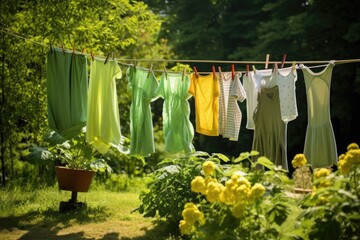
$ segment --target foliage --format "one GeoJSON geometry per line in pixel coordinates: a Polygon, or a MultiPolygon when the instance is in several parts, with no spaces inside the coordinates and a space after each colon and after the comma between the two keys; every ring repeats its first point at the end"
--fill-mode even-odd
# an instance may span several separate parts
{"type": "Polygon", "coordinates": [[[197,200],[197,195],[189,191],[191,180],[196,176],[200,174],[202,170],[201,166],[204,161],[212,161],[216,164],[216,168],[219,173],[221,170],[220,161],[230,161],[227,157],[221,154],[214,154],[210,155],[204,152],[196,152],[190,156],[171,159],[169,158],[165,159],[158,164],[158,169],[148,175],[146,182],[147,182],[147,189],[140,194],[141,205],[136,209],[145,216],[143,217],[153,217],[157,215],[166,219],[168,223],[176,226],[181,218],[181,211],[186,202],[197,200]]]}
{"type": "MultiPolygon", "coordinates": [[[[3,0],[0,6],[0,39],[1,43],[0,52],[0,95],[1,127],[0,132],[1,184],[5,185],[5,178],[10,181],[22,173],[13,168],[21,158],[19,153],[34,144],[39,145],[42,141],[42,136],[47,132],[46,87],[46,53],[50,46],[63,46],[67,49],[74,49],[80,52],[84,47],[87,54],[91,51],[95,55],[104,56],[112,52],[116,58],[128,57],[143,58],[167,58],[171,52],[166,39],[158,40],[161,22],[159,16],[150,11],[144,3],[139,1],[119,0],[66,0],[62,1],[52,0],[29,1],[21,0],[17,1],[3,0]]],[[[122,97],[118,97],[122,131],[126,137],[129,133],[129,114],[130,96],[126,89],[125,74],[123,74],[124,78],[117,82],[118,93],[122,97]]],[[[35,171],[36,175],[46,173],[46,171],[35,171]]],[[[42,169],[43,165],[37,168],[42,169]]]]}
{"type": "Polygon", "coordinates": [[[85,127],[80,133],[69,140],[66,140],[54,131],[49,132],[44,141],[49,145],[47,147],[41,146],[34,146],[30,147],[28,156],[26,154],[26,158],[30,163],[35,163],[38,161],[43,161],[47,162],[52,161],[57,161],[57,164],[62,165],[74,169],[80,169],[96,171],[103,172],[107,171],[108,172],[112,171],[111,167],[107,164],[105,160],[99,156],[95,149],[93,149],[91,145],[86,142],[85,135],[85,127]]]}
{"type": "Polygon", "coordinates": [[[234,161],[241,162],[246,160],[249,163],[247,168],[243,168],[246,172],[239,171],[236,165],[234,169],[230,166],[227,167],[227,174],[215,176],[211,171],[206,171],[207,166],[206,161],[203,165],[203,174],[205,178],[197,175],[191,183],[191,190],[199,194],[197,201],[185,204],[185,208],[182,212],[183,220],[181,220],[179,226],[182,234],[192,235],[192,239],[278,239],[281,235],[279,228],[286,220],[290,212],[290,205],[289,199],[285,197],[284,191],[279,191],[280,187],[274,187],[275,184],[269,184],[268,180],[268,176],[274,176],[277,174],[286,174],[276,169],[272,162],[264,157],[259,157],[255,162],[250,159],[259,154],[255,151],[243,153],[234,161]],[[186,207],[193,203],[195,207],[189,209],[186,207]],[[267,167],[267,171],[258,166],[267,167]],[[265,174],[265,172],[275,172],[271,174],[265,174]]]}
{"type": "MultiPolygon", "coordinates": [[[[305,197],[301,203],[304,209],[302,213],[298,216],[298,220],[307,219],[313,220],[314,224],[307,230],[310,239],[358,239],[360,235],[360,218],[359,214],[360,210],[360,194],[357,177],[360,167],[360,155],[353,157],[353,151],[359,149],[358,147],[354,149],[348,148],[348,152],[339,158],[351,155],[351,160],[354,160],[346,174],[340,170],[331,174],[329,169],[320,169],[314,173],[314,182],[313,193],[305,197]]],[[[349,147],[356,145],[350,143],[349,147]]],[[[342,164],[340,159],[338,166],[342,164]]]]}

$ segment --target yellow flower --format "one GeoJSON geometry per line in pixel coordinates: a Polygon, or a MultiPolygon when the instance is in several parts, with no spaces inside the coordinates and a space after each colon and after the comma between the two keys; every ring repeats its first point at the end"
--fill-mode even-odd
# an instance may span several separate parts
{"type": "Polygon", "coordinates": [[[324,168],[319,168],[321,169],[316,169],[314,174],[314,178],[316,179],[328,176],[329,174],[330,176],[331,171],[330,169],[324,168]]]}
{"type": "Polygon", "coordinates": [[[232,209],[232,213],[234,217],[239,218],[242,216],[245,210],[245,205],[240,202],[236,204],[232,209]]]}
{"type": "Polygon", "coordinates": [[[200,211],[199,210],[195,204],[191,203],[186,203],[185,206],[184,210],[182,211],[182,215],[187,224],[192,225],[197,221],[201,222],[199,223],[204,223],[205,221],[205,219],[203,213],[200,211]]]}
{"type": "Polygon", "coordinates": [[[207,187],[206,197],[209,202],[215,202],[220,201],[222,192],[223,192],[223,186],[219,183],[214,182],[210,182],[207,187]]]}
{"type": "Polygon", "coordinates": [[[256,198],[258,198],[262,196],[265,192],[265,187],[261,184],[259,183],[255,183],[253,187],[251,189],[251,197],[256,198]]]}
{"type": "Polygon", "coordinates": [[[192,180],[191,185],[191,191],[198,193],[200,193],[205,194],[206,192],[206,188],[205,179],[201,176],[197,176],[192,180]]]}
{"type": "Polygon", "coordinates": [[[299,168],[306,165],[307,161],[304,154],[296,154],[293,160],[292,159],[292,164],[294,168],[299,168]]]}
{"type": "Polygon", "coordinates": [[[240,177],[239,179],[238,177],[237,183],[239,186],[244,185],[249,188],[251,187],[251,182],[250,184],[249,180],[244,177],[240,177]]]}
{"type": "Polygon", "coordinates": [[[355,149],[359,149],[359,148],[358,144],[354,143],[352,143],[347,146],[347,151],[349,151],[355,149]]]}
{"type": "Polygon", "coordinates": [[[339,157],[339,161],[344,160],[345,156],[345,154],[341,154],[339,157]]]}
{"type": "Polygon", "coordinates": [[[214,162],[210,161],[205,161],[202,166],[205,176],[212,176],[214,174],[215,168],[216,167],[214,162]]]}
{"type": "Polygon", "coordinates": [[[249,200],[250,194],[251,196],[251,191],[250,187],[249,187],[244,184],[242,185],[240,185],[236,190],[235,196],[235,200],[238,202],[241,201],[245,201],[249,200]]]}
{"type": "Polygon", "coordinates": [[[190,234],[193,230],[194,228],[192,224],[190,224],[184,220],[181,220],[179,224],[180,231],[181,235],[185,235],[190,234]]]}
{"type": "Polygon", "coordinates": [[[352,149],[347,152],[345,158],[343,159],[350,162],[348,163],[355,164],[359,164],[360,162],[360,149],[352,149]]]}
{"type": "Polygon", "coordinates": [[[349,173],[350,171],[351,165],[352,164],[345,159],[347,158],[344,158],[344,159],[338,162],[338,167],[339,171],[341,174],[345,174],[345,175],[349,173]]]}

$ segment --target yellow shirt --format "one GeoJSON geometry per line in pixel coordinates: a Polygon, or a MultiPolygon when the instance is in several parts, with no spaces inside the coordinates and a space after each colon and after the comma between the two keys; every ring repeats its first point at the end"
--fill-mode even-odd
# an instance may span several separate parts
{"type": "Polygon", "coordinates": [[[219,134],[218,118],[219,106],[219,89],[218,78],[212,74],[205,76],[200,75],[197,77],[193,72],[190,76],[191,78],[191,82],[189,90],[189,93],[193,95],[195,99],[196,125],[196,132],[200,133],[204,135],[213,136],[218,136],[219,134]]]}

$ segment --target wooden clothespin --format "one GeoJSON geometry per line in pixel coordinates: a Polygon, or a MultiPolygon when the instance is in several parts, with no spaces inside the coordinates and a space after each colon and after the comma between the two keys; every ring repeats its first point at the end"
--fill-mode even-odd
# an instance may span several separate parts
{"type": "Polygon", "coordinates": [[[63,54],[65,54],[64,45],[62,43],[62,50],[63,54]]]}
{"type": "Polygon", "coordinates": [[[104,62],[104,66],[106,64],[110,55],[110,54],[109,52],[104,62]]]}
{"type": "Polygon", "coordinates": [[[252,68],[255,75],[256,73],[256,69],[254,65],[252,65],[252,68]]]}
{"type": "Polygon", "coordinates": [[[164,64],[164,71],[165,77],[167,80],[168,77],[166,67],[164,64]]]}
{"type": "Polygon", "coordinates": [[[268,69],[269,59],[270,55],[268,54],[266,54],[266,60],[265,65],[265,69],[268,69]]]}
{"type": "Polygon", "coordinates": [[[292,64],[292,71],[296,70],[296,61],[293,61],[292,64]]]}
{"type": "Polygon", "coordinates": [[[149,70],[148,71],[147,78],[149,78],[151,72],[153,67],[153,64],[151,64],[149,70]]]}
{"type": "Polygon", "coordinates": [[[281,64],[281,68],[285,67],[284,66],[284,65],[286,58],[286,53],[284,53],[281,64]]]}
{"type": "Polygon", "coordinates": [[[248,78],[249,72],[249,65],[247,63],[246,68],[246,75],[248,78]]]}
{"type": "Polygon", "coordinates": [[[90,54],[91,60],[94,61],[94,56],[91,50],[90,54]]]}
{"type": "Polygon", "coordinates": [[[195,66],[193,67],[195,74],[196,78],[200,77],[199,76],[199,75],[195,66]]]}
{"type": "Polygon", "coordinates": [[[222,72],[220,65],[219,67],[218,65],[218,70],[221,75],[222,72]]]}
{"type": "Polygon", "coordinates": [[[72,53],[74,55],[76,50],[75,47],[76,46],[73,46],[72,53]]]}
{"type": "Polygon", "coordinates": [[[236,79],[235,78],[235,67],[233,63],[232,65],[232,80],[236,79]]]}
{"type": "Polygon", "coordinates": [[[274,65],[274,73],[276,73],[278,69],[278,63],[275,62],[274,65]]]}
{"type": "Polygon", "coordinates": [[[216,73],[215,68],[216,67],[212,66],[212,70],[214,81],[216,78],[216,73]]]}
{"type": "Polygon", "coordinates": [[[82,48],[81,54],[82,53],[84,53],[85,52],[85,48],[82,48]]]}
{"type": "Polygon", "coordinates": [[[184,66],[182,76],[182,80],[183,82],[186,72],[186,68],[184,66]]]}

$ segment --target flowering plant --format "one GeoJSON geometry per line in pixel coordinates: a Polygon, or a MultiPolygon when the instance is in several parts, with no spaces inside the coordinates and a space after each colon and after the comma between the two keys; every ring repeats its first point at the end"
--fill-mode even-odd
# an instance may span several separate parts
{"type": "Polygon", "coordinates": [[[202,166],[202,175],[195,176],[191,183],[191,191],[198,194],[196,201],[186,203],[185,207],[182,213],[183,218],[179,223],[179,227],[181,235],[191,235],[193,239],[267,239],[279,237],[280,233],[275,225],[281,225],[286,219],[289,213],[290,209],[282,192],[280,191],[267,181],[267,177],[272,174],[265,174],[265,170],[258,168],[258,171],[251,168],[258,164],[265,164],[269,171],[276,171],[273,163],[264,157],[260,158],[260,162],[253,163],[250,157],[258,154],[257,152],[242,154],[239,163],[246,158],[250,164],[245,164],[253,171],[245,173],[246,168],[244,168],[240,172],[241,166],[223,166],[226,170],[217,174],[215,167],[210,161],[205,161],[202,166]],[[188,214],[189,211],[194,214],[188,214]]]}

